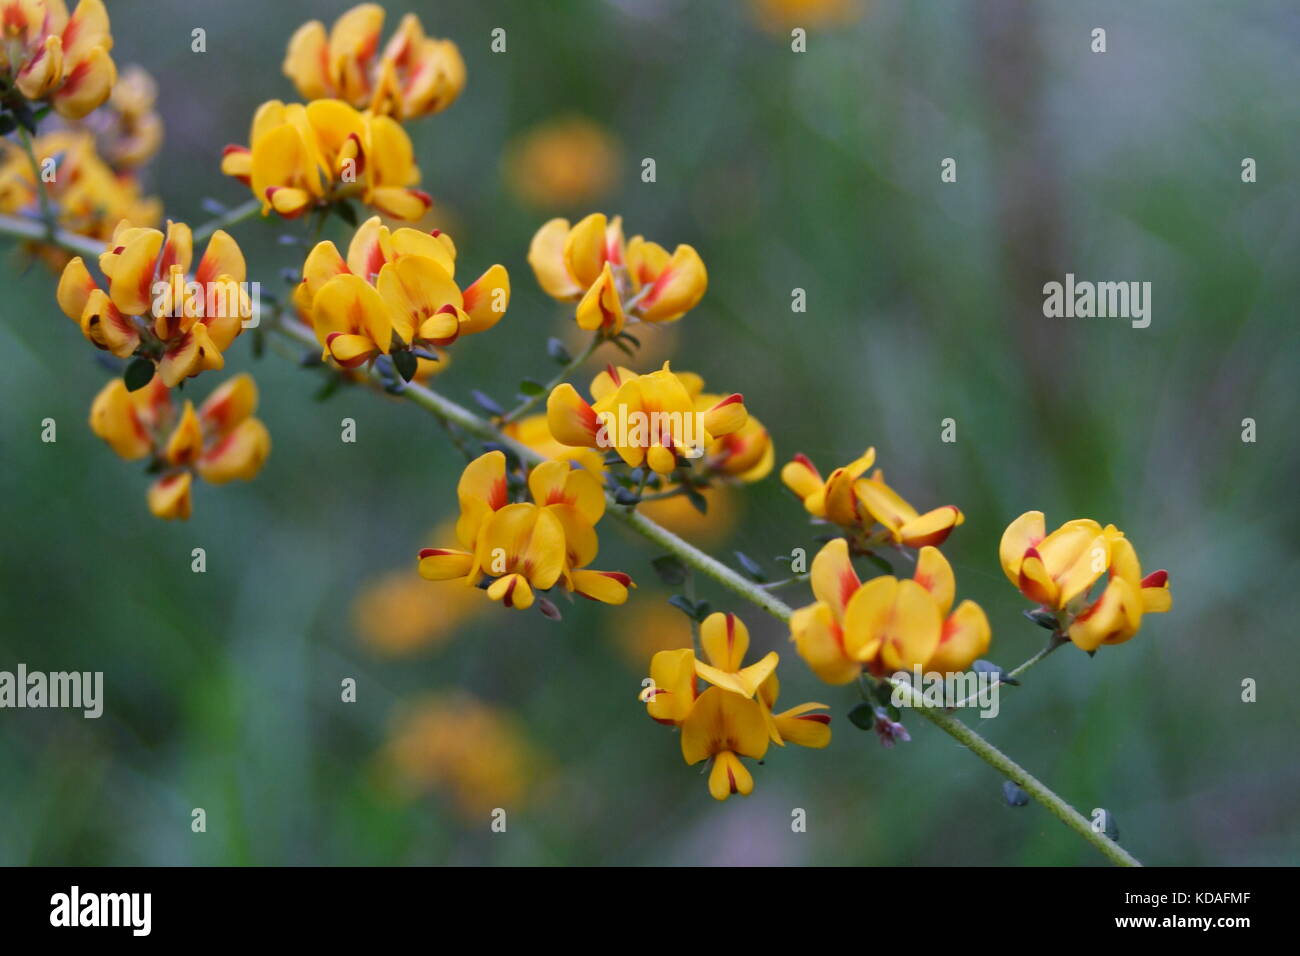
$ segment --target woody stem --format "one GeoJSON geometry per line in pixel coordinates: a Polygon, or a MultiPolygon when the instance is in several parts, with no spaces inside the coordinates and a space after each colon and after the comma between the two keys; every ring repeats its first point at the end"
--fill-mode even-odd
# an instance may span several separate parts
{"type": "MultiPolygon", "coordinates": [[[[961,721],[941,709],[926,706],[920,693],[906,684],[897,684],[917,712],[1007,777],[1118,866],[1141,866],[1140,862],[1102,832],[1096,832],[1087,819],[1042,782],[961,721]]],[[[783,622],[788,622],[794,609],[768,591],[635,510],[618,507],[610,495],[606,516],[623,524],[699,572],[783,622]]],[[[521,461],[539,465],[545,457],[503,433],[493,423],[424,386],[413,382],[394,387],[372,369],[370,384],[379,390],[398,394],[465,433],[510,449],[521,461]]],[[[47,231],[34,221],[0,215],[0,233],[36,240],[47,238],[47,231]]],[[[286,316],[272,325],[273,330],[313,350],[320,348],[314,333],[303,324],[286,316]]],[[[101,243],[54,228],[48,239],[76,253],[98,256],[101,243]]],[[[1046,655],[1046,651],[1017,669],[1017,673],[1046,655]]]]}

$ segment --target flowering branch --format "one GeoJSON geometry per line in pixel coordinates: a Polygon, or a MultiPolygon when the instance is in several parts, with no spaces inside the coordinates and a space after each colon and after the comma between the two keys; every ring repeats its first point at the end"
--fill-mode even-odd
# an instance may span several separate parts
{"type": "MultiPolygon", "coordinates": [[[[1140,862],[1104,833],[1094,830],[1089,820],[1047,786],[967,725],[939,708],[929,707],[915,689],[904,683],[895,684],[914,709],[1020,787],[1114,863],[1126,866],[1141,866],[1140,862]]],[[[620,522],[686,564],[781,621],[788,622],[794,610],[769,591],[630,507],[616,503],[611,494],[606,515],[620,522]]],[[[392,388],[376,374],[370,379],[373,385],[401,395],[443,420],[483,440],[508,448],[523,461],[537,465],[547,460],[541,454],[502,433],[491,422],[422,385],[411,383],[392,388]]],[[[291,319],[283,319],[273,328],[290,338],[313,349],[319,346],[315,337],[305,326],[291,319]]],[[[1022,673],[1061,644],[1056,642],[1012,671],[1012,676],[1022,673]]]]}
{"type": "MultiPolygon", "coordinates": [[[[1142,864],[1105,834],[1094,830],[1089,821],[1056,793],[963,722],[939,708],[927,706],[919,693],[908,684],[889,682],[913,708],[1030,795],[1116,865],[1137,866],[1142,864]]],[[[754,582],[636,511],[635,505],[621,504],[607,491],[608,507],[606,513],[684,563],[782,622],[788,622],[794,610],[762,585],[754,582]]],[[[372,387],[405,398],[439,419],[443,424],[510,450],[522,461],[534,465],[545,462],[544,456],[503,433],[497,425],[421,384],[404,382],[373,367],[367,381],[372,387]]],[[[94,259],[101,252],[101,242],[58,229],[48,231],[44,224],[18,217],[0,216],[0,233],[27,240],[50,241],[70,251],[94,259]]],[[[271,325],[271,330],[315,351],[320,346],[313,332],[300,322],[282,314],[271,325]]],[[[244,203],[194,231],[196,238],[253,215],[253,203],[244,203]]],[[[565,368],[565,375],[593,352],[602,339],[596,335],[585,353],[565,368]]],[[[1056,648],[1054,644],[1011,673],[1019,674],[1056,648]]],[[[518,408],[506,418],[512,419],[523,413],[518,408]]]]}

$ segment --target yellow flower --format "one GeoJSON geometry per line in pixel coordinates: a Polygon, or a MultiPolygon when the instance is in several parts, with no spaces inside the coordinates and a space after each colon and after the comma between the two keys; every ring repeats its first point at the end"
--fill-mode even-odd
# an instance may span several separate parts
{"type": "Polygon", "coordinates": [[[516,194],[528,205],[545,208],[578,206],[599,198],[609,192],[614,185],[620,160],[620,151],[612,135],[599,125],[585,118],[574,116],[549,120],[520,135],[508,149],[505,165],[506,179],[516,194]]]}
{"type": "MultiPolygon", "coordinates": [[[[59,225],[74,233],[106,241],[112,237],[115,227],[123,220],[134,226],[155,226],[161,217],[161,202],[156,198],[142,196],[138,180],[130,174],[117,174],[97,152],[94,137],[86,130],[63,129],[44,134],[34,139],[33,150],[39,159],[55,158],[57,172],[52,181],[43,184],[59,225]]],[[[17,143],[0,141],[0,213],[32,217],[40,215],[40,193],[35,174],[23,149],[17,143]]],[[[70,259],[68,253],[34,242],[46,261],[61,271],[70,259]]]]}
{"type": "Polygon", "coordinates": [[[81,0],[70,17],[63,0],[0,0],[0,85],[13,87],[29,101],[48,101],[59,115],[69,119],[80,119],[108,99],[116,78],[116,69],[109,52],[113,45],[108,15],[102,0],[81,0]]]}
{"type": "Polygon", "coordinates": [[[481,821],[496,807],[515,809],[524,806],[542,769],[542,758],[510,712],[483,702],[460,690],[432,695],[402,709],[396,718],[385,753],[386,762],[396,771],[400,783],[418,792],[436,791],[444,795],[467,820],[481,821]]]}
{"type": "Polygon", "coordinates": [[[1122,643],[1136,634],[1144,614],[1167,612],[1172,605],[1167,571],[1159,570],[1144,577],[1134,547],[1114,525],[1103,527],[1091,519],[1074,519],[1047,535],[1043,512],[1029,511],[1012,522],[1005,531],[999,547],[1000,561],[1009,580],[1031,600],[1056,613],[1059,626],[1076,645],[1091,652],[1103,643],[1122,643]],[[1086,597],[1100,577],[1109,570],[1109,580],[1099,597],[1090,603],[1086,597]]]}
{"type": "Polygon", "coordinates": [[[599,479],[565,461],[549,461],[534,467],[528,477],[528,488],[533,500],[511,503],[504,454],[493,450],[468,463],[458,485],[460,515],[455,532],[462,549],[426,548],[419,553],[419,571],[424,578],[437,581],[461,578],[470,586],[486,585],[487,596],[509,607],[530,608],[538,591],[546,592],[558,584],[567,591],[609,604],[625,603],[632,581],[627,574],[587,569],[599,550],[595,527],[605,510],[605,496],[599,479]]]}
{"type": "Polygon", "coordinates": [[[746,667],[742,664],[749,646],[749,631],[737,615],[729,613],[714,612],[701,624],[700,643],[709,663],[697,661],[695,667],[697,675],[716,687],[751,699],[764,681],[775,672],[779,657],[775,651],[770,652],[759,661],[746,667]]]}
{"type": "Polygon", "coordinates": [[[776,651],[749,667],[742,666],[749,639],[746,627],[735,615],[718,612],[706,619],[701,628],[701,641],[710,663],[699,662],[690,648],[658,651],[651,659],[649,684],[640,695],[650,717],[658,722],[680,727],[683,757],[689,766],[712,757],[709,790],[714,799],[723,800],[736,792],[746,796],[753,790],[753,778],[739,757],[763,758],[770,742],[783,746],[787,742],[819,749],[830,744],[830,718],[823,703],[805,703],[775,716],[772,712],[779,693],[776,651]],[[714,684],[699,694],[697,678],[714,684]]]}
{"type": "Polygon", "coordinates": [[[57,300],[64,313],[79,323],[87,340],[121,358],[138,353],[155,361],[163,384],[169,388],[206,369],[222,369],[224,353],[253,312],[245,287],[246,263],[237,243],[225,231],[216,230],[192,275],[189,271],[193,254],[191,230],[182,222],[169,222],[166,235],[156,229],[131,226],[120,222],[99,261],[99,269],[108,278],[108,292],[99,287],[79,256],[65,266],[57,291],[57,300]]]}
{"type": "Polygon", "coordinates": [[[395,219],[416,220],[432,206],[428,194],[412,187],[421,179],[410,137],[392,117],[359,111],[339,99],[317,99],[305,105],[270,100],[257,109],[251,126],[249,146],[227,145],[222,158],[222,172],[245,183],[262,203],[263,216],[273,211],[285,218],[297,218],[312,209],[352,197],[395,219]]]}
{"type": "Polygon", "coordinates": [[[661,246],[637,236],[625,244],[620,216],[608,221],[603,213],[592,213],[571,227],[568,219],[554,218],[540,228],[531,242],[528,259],[544,292],[560,301],[578,301],[576,316],[579,327],[612,336],[619,334],[629,319],[651,322],[676,321],[699,302],[707,288],[707,272],[697,252],[690,245],[678,245],[671,255],[661,246]]]}
{"type": "Polygon", "coordinates": [[[841,537],[826,544],[813,561],[810,576],[815,602],[794,612],[789,623],[797,651],[814,672],[827,683],[842,684],[854,680],[864,668],[877,675],[920,667],[925,671],[960,672],[987,651],[992,634],[983,610],[974,602],[967,599],[949,614],[955,595],[955,580],[950,565],[938,549],[927,545],[920,550],[913,579],[900,580],[884,575],[862,584],[850,561],[847,542],[841,537]]]}
{"type": "Polygon", "coordinates": [[[597,375],[590,386],[595,405],[585,402],[567,382],[556,387],[547,398],[547,420],[552,436],[564,446],[617,450],[626,465],[638,468],[644,463],[661,475],[672,473],[681,460],[700,459],[717,439],[742,430],[749,417],[740,394],[731,394],[700,410],[691,391],[692,379],[673,373],[667,361],[661,370],[644,375],[611,366],[597,375]]]}
{"type": "Polygon", "coordinates": [[[331,358],[345,368],[354,368],[382,354],[411,349],[431,351],[451,345],[458,337],[489,330],[503,317],[510,299],[509,277],[503,266],[495,265],[462,291],[454,280],[456,249],[449,235],[440,232],[426,233],[407,227],[391,231],[375,216],[357,228],[345,259],[331,241],[321,242],[309,252],[293,297],[296,309],[308,320],[323,348],[322,359],[331,358]]]}
{"type": "Polygon", "coordinates": [[[875,462],[875,448],[870,448],[848,465],[835,469],[824,481],[812,460],[800,453],[783,467],[781,477],[786,486],[801,499],[807,511],[815,517],[849,529],[858,528],[869,535],[879,523],[881,539],[914,548],[942,545],[954,528],[964,522],[964,516],[956,506],[944,506],[921,514],[884,482],[883,473],[878,469],[869,477],[862,477],[875,462]]]}
{"type": "Polygon", "coordinates": [[[503,433],[548,459],[569,461],[596,476],[602,476],[606,470],[603,456],[594,449],[571,447],[560,443],[552,436],[544,412],[505,423],[502,428],[503,433]]]}
{"type": "Polygon", "coordinates": [[[385,13],[378,4],[368,3],[351,8],[337,19],[328,34],[323,23],[315,19],[302,25],[290,39],[282,69],[304,99],[336,98],[379,115],[390,115],[398,121],[436,113],[451,105],[465,86],[466,68],[458,48],[454,42],[425,36],[418,16],[408,13],[376,60],[385,13]]]}
{"type": "Polygon", "coordinates": [[[774,33],[785,35],[796,26],[806,29],[825,28],[844,25],[859,17],[863,10],[862,0],[751,0],[751,7],[761,26],[774,33]]]}
{"type": "Polygon", "coordinates": [[[123,69],[104,108],[97,110],[82,120],[81,125],[96,135],[100,153],[114,170],[120,173],[136,169],[149,161],[160,150],[163,139],[162,119],[155,109],[157,85],[153,77],[141,66],[131,65],[123,69]]]}
{"type": "Polygon", "coordinates": [[[121,457],[130,460],[150,458],[152,469],[162,473],[147,492],[150,509],[159,518],[184,520],[190,516],[192,479],[195,474],[212,484],[253,479],[270,453],[270,437],[263,423],[252,416],[257,404],[257,389],[251,377],[240,373],[213,391],[198,410],[186,399],[178,417],[169,390],[157,374],[147,386],[130,393],[121,379],[114,379],[103,388],[93,402],[89,419],[92,430],[121,457]]]}

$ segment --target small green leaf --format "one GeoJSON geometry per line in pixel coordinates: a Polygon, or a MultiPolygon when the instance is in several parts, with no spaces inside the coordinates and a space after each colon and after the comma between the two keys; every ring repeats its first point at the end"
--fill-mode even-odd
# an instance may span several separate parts
{"type": "Polygon", "coordinates": [[[759,565],[754,560],[744,553],[737,550],[734,554],[744,573],[756,582],[761,583],[767,582],[768,578],[759,565]]]}
{"type": "Polygon", "coordinates": [[[998,665],[989,661],[981,659],[974,662],[970,669],[978,673],[989,673],[994,675],[998,682],[1014,686],[1019,686],[1020,682],[1018,679],[1011,677],[1009,673],[1004,670],[998,665]]]}
{"type": "Polygon", "coordinates": [[[1042,608],[1027,610],[1024,613],[1027,618],[1042,627],[1046,629],[1055,631],[1058,626],[1058,621],[1056,615],[1042,608]]]}
{"type": "Polygon", "coordinates": [[[544,394],[547,391],[544,385],[531,379],[523,379],[519,384],[518,390],[521,396],[528,397],[532,397],[544,394]]]}
{"type": "Polygon", "coordinates": [[[148,385],[154,376],[155,368],[153,361],[142,356],[137,356],[127,365],[123,373],[123,380],[128,391],[134,392],[148,385]]]}
{"type": "Polygon", "coordinates": [[[662,582],[670,587],[679,586],[684,583],[689,574],[689,569],[677,556],[669,554],[652,559],[652,566],[662,582]]]}
{"type": "Polygon", "coordinates": [[[485,393],[477,389],[472,391],[471,395],[475,402],[480,407],[492,415],[499,416],[504,414],[504,410],[498,403],[485,393]]]}
{"type": "Polygon", "coordinates": [[[708,502],[698,489],[689,484],[682,485],[685,494],[690,502],[700,514],[706,515],[708,510],[708,502]]]}
{"type": "Polygon", "coordinates": [[[875,710],[873,706],[865,701],[855,706],[848,714],[849,721],[862,730],[872,730],[875,723],[875,710]]]}
{"type": "Polygon", "coordinates": [[[566,347],[560,339],[552,337],[547,340],[546,346],[548,354],[552,360],[561,365],[565,365],[572,361],[572,357],[566,347]]]}
{"type": "Polygon", "coordinates": [[[343,381],[341,376],[331,374],[316,393],[314,397],[315,401],[320,402],[324,402],[338,391],[343,381]]]}
{"type": "Polygon", "coordinates": [[[345,223],[354,228],[358,225],[358,218],[356,210],[352,203],[346,200],[337,202],[333,206],[333,210],[345,223]]]}
{"type": "Polygon", "coordinates": [[[1005,799],[1008,805],[1014,807],[1026,806],[1030,801],[1029,795],[1021,788],[1011,780],[1005,780],[1002,785],[1002,791],[1005,799]]]}
{"type": "Polygon", "coordinates": [[[668,601],[669,604],[677,608],[693,620],[697,620],[697,609],[694,603],[682,595],[674,595],[668,601]]]}
{"type": "Polygon", "coordinates": [[[413,379],[418,369],[418,359],[408,350],[399,350],[392,353],[393,363],[398,373],[404,381],[409,382],[413,379]]]}

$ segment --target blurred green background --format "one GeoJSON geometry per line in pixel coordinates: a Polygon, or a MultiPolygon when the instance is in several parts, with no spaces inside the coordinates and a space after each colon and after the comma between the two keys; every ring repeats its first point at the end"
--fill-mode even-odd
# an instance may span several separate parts
{"type": "MultiPolygon", "coordinates": [[[[550,214],[623,213],[630,234],[699,248],[711,275],[704,303],[646,349],[745,397],[774,435],[779,462],[802,450],[827,471],[874,443],[889,480],[922,509],[956,502],[968,517],[948,543],[962,596],[981,602],[994,625],[991,659],[1012,667],[1042,641],[996,562],[1001,529],[1025,509],[1119,524],[1148,567],[1170,570],[1175,609],[1092,659],[1067,647],[1038,667],[978,729],[1083,811],[1110,809],[1127,849],[1149,864],[1294,864],[1300,845],[1295,695],[1297,534],[1295,414],[1300,13],[1292,2],[875,2],[844,24],[810,26],[807,53],[792,53],[788,31],[762,28],[749,2],[478,2],[415,4],[427,31],[460,44],[470,81],[448,112],[408,124],[437,216],[453,230],[466,278],[500,260],[511,271],[515,297],[497,330],[460,343],[436,387],[462,402],[478,387],[508,401],[518,379],[551,375],[543,344],[572,314],[541,295],[524,258],[531,234],[550,214]],[[500,167],[509,143],[537,123],[576,112],[603,126],[622,146],[611,191],[577,208],[540,209],[519,200],[500,167]],[[1142,331],[1116,319],[1045,319],[1041,285],[1069,271],[1082,279],[1151,281],[1154,320],[1142,331]],[[1107,29],[1107,53],[1090,53],[1090,30],[1107,29]],[[939,182],[944,157],[957,159],[958,182],[939,182]],[[1240,182],[1245,156],[1257,159],[1259,182],[1240,182]],[[507,53],[489,51],[493,28],[507,30],[507,53]],[[641,158],[656,159],[657,182],[640,181],[641,158]],[[793,288],[807,290],[807,313],[790,312],[793,288]],[[1258,681],[1258,702],[1241,702],[1242,679],[1258,681]],[[943,418],[956,419],[957,442],[940,442],[943,418]],[[1241,442],[1243,418],[1257,422],[1257,443],[1241,442]]],[[[275,450],[255,483],[197,487],[192,521],[166,524],[148,515],[140,467],[117,459],[86,427],[87,407],[108,374],[53,300],[54,277],[6,243],[0,302],[0,669],[103,670],[107,705],[99,721],[62,711],[0,711],[0,863],[79,864],[718,864],[1102,864],[1102,857],[1037,806],[1007,807],[995,772],[922,720],[904,718],[914,740],[888,752],[844,718],[857,693],[817,683],[774,622],[704,581],[700,594],[746,619],[758,650],[780,649],[784,705],[822,699],[836,714],[828,750],[771,749],[751,797],[716,804],[670,730],[645,718],[629,624],[662,600],[643,541],[605,524],[598,567],[629,570],[643,586],[626,608],[566,604],[563,624],[485,604],[449,636],[409,655],[385,654],[359,639],[352,601],[377,574],[410,568],[433,527],[452,515],[461,458],[419,410],[352,388],[316,403],[317,378],[272,353],[254,360],[247,336],[231,348],[227,369],[255,371],[275,450]],[[458,691],[492,706],[531,756],[507,797],[479,796],[509,814],[506,834],[439,785],[413,789],[383,756],[403,707],[458,691]],[[356,419],[358,443],[339,442],[341,418],[356,419]],[[58,443],[39,441],[44,417],[57,419],[58,443]],[[190,572],[193,547],[207,549],[207,573],[190,572]],[[357,702],[339,701],[343,678],[358,680],[357,702]],[[807,833],[791,833],[792,809],[807,810],[807,833]],[[190,832],[194,807],[206,809],[207,833],[190,832]]],[[[295,98],[279,67],[289,33],[311,16],[331,22],[347,2],[114,3],[115,60],[144,64],[158,79],[167,140],[149,175],[170,216],[199,224],[204,196],[234,205],[248,193],[217,170],[222,145],[246,140],[251,112],[265,98],[295,98]],[[208,53],[191,53],[190,30],[206,28],[208,53]]],[[[817,534],[775,475],[737,494],[737,523],[715,553],[739,549],[767,563],[817,534]]],[[[275,288],[302,252],[276,239],[301,227],[251,221],[235,228],[254,277],[275,288]]],[[[201,397],[225,376],[208,372],[190,387],[201,397]]],[[[686,629],[673,610],[650,630],[686,629]]],[[[408,6],[390,2],[386,37],[408,6]]]]}

